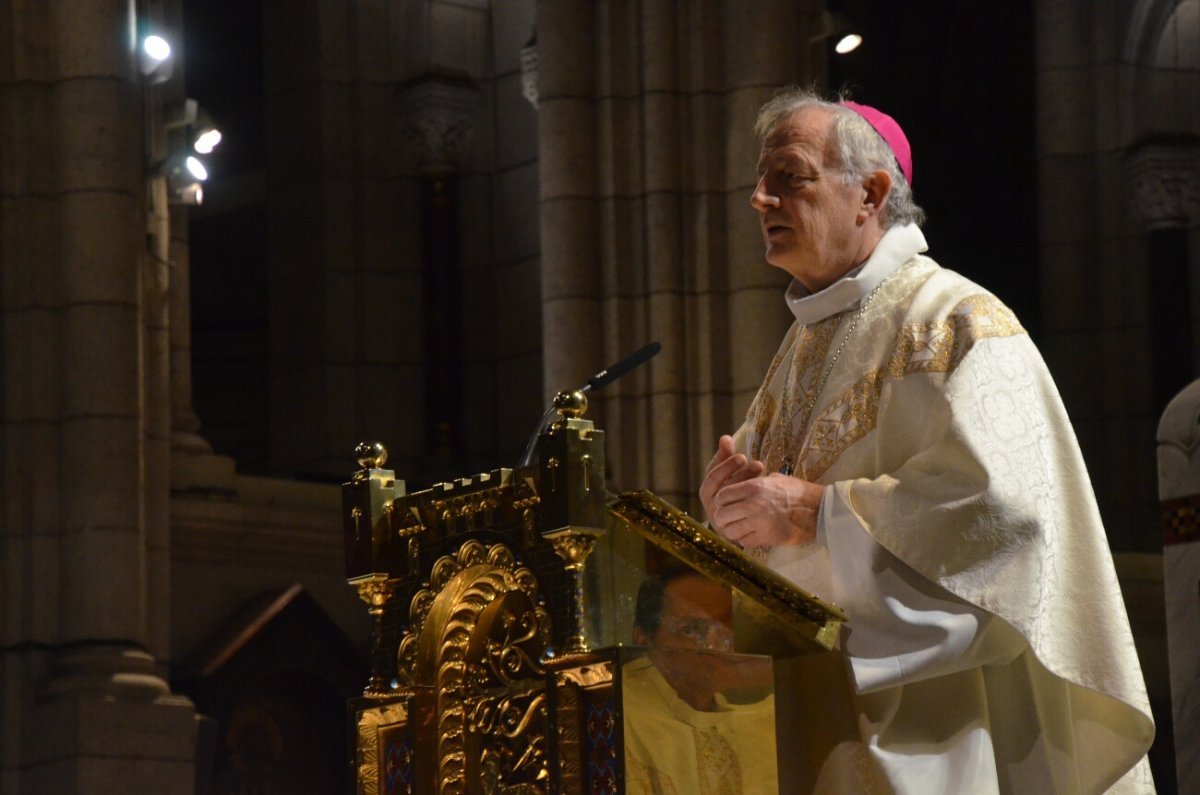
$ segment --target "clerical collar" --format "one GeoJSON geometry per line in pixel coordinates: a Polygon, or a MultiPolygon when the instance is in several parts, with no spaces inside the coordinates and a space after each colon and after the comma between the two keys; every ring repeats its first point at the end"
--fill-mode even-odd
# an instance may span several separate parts
{"type": "Polygon", "coordinates": [[[793,280],[786,293],[787,304],[798,321],[806,325],[817,322],[857,304],[887,277],[917,254],[928,250],[926,241],[917,224],[909,224],[891,228],[884,234],[867,260],[828,287],[816,293],[810,293],[798,280],[793,280]]]}

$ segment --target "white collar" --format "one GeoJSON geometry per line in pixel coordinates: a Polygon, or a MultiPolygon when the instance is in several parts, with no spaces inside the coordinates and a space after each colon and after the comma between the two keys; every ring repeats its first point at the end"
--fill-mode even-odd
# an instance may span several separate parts
{"type": "Polygon", "coordinates": [[[926,241],[917,224],[909,224],[888,229],[865,262],[850,271],[833,284],[816,293],[810,293],[798,280],[793,280],[785,295],[789,308],[800,323],[808,325],[840,312],[858,303],[887,277],[917,254],[928,250],[926,241]]]}

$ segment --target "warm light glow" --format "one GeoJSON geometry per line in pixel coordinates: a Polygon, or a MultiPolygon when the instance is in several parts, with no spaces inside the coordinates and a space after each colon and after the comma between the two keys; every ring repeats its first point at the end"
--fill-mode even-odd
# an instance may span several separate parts
{"type": "Polygon", "coordinates": [[[171,54],[171,46],[162,36],[150,35],[143,40],[143,50],[152,59],[159,62],[166,60],[171,54]]]}
{"type": "Polygon", "coordinates": [[[192,156],[188,156],[185,161],[186,167],[190,174],[199,180],[203,180],[207,179],[208,175],[206,168],[200,160],[192,156]]]}
{"type": "Polygon", "coordinates": [[[846,54],[856,49],[862,42],[862,36],[855,33],[850,33],[839,40],[835,46],[835,51],[839,54],[846,54]]]}
{"type": "Polygon", "coordinates": [[[193,145],[196,152],[203,154],[209,154],[221,141],[222,137],[220,131],[214,128],[210,128],[203,131],[195,140],[193,145]]]}

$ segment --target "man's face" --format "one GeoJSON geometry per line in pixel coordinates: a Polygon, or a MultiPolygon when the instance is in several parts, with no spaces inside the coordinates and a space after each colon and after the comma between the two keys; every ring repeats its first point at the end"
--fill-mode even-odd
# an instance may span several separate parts
{"type": "Polygon", "coordinates": [[[868,257],[877,239],[872,236],[872,213],[862,211],[868,193],[862,184],[847,184],[840,170],[837,153],[829,142],[832,113],[826,109],[814,107],[797,111],[773,128],[764,139],[758,165],[759,180],[751,199],[752,206],[758,211],[769,264],[787,271],[813,293],[828,286],[868,257]]]}
{"type": "Polygon", "coordinates": [[[658,629],[649,637],[641,627],[635,627],[634,640],[640,645],[649,645],[651,660],[667,682],[681,699],[697,710],[712,710],[715,704],[715,695],[725,684],[727,666],[719,656],[697,654],[697,652],[729,652],[733,650],[733,630],[732,597],[729,589],[698,574],[687,574],[673,579],[666,585],[658,629]]]}
{"type": "Polygon", "coordinates": [[[669,582],[665,589],[663,606],[658,629],[652,640],[654,647],[716,651],[732,651],[732,629],[733,621],[731,592],[725,587],[698,574],[677,577],[669,582]]]}

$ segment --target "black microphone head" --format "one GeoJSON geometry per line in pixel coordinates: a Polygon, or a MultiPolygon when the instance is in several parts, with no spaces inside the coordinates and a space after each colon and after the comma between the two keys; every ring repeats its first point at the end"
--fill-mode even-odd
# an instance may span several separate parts
{"type": "Polygon", "coordinates": [[[584,387],[584,391],[593,391],[598,390],[642,364],[660,352],[662,347],[660,342],[655,341],[648,344],[627,357],[594,375],[584,387]]]}

